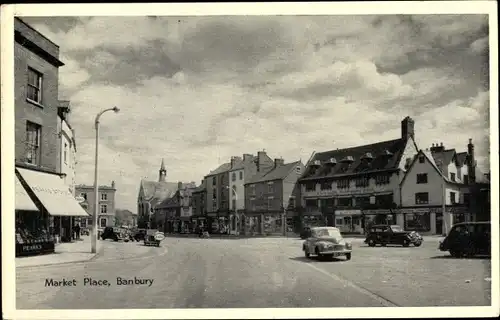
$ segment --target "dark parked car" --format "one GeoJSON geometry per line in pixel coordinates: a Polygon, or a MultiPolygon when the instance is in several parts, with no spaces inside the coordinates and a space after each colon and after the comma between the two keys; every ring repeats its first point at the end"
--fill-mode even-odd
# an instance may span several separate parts
{"type": "Polygon", "coordinates": [[[463,223],[459,223],[454,225],[444,240],[440,243],[439,248],[442,251],[449,251],[452,256],[457,257],[480,255],[487,255],[491,256],[491,222],[465,222],[463,223]]]}
{"type": "Polygon", "coordinates": [[[116,227],[106,227],[103,231],[101,235],[101,240],[111,239],[115,241],[118,241],[123,240],[126,242],[130,241],[129,240],[126,230],[116,227]]]}
{"type": "Polygon", "coordinates": [[[310,237],[311,235],[311,228],[309,227],[304,227],[300,234],[300,238],[302,239],[306,239],[310,237]]]}
{"type": "Polygon", "coordinates": [[[385,246],[389,244],[394,245],[402,245],[407,248],[411,243],[418,248],[422,244],[423,240],[421,235],[414,231],[405,231],[401,226],[397,225],[374,225],[369,228],[367,236],[364,242],[373,247],[379,244],[385,246]]]}
{"type": "Polygon", "coordinates": [[[144,241],[144,240],[146,233],[146,229],[137,229],[134,234],[133,237],[135,241],[144,241]]]}

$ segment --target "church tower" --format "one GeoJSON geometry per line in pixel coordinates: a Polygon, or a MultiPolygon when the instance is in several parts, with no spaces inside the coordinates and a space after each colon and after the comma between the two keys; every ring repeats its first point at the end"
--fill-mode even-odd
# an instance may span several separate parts
{"type": "Polygon", "coordinates": [[[164,159],[162,159],[161,166],[159,172],[159,182],[166,182],[166,179],[167,171],[164,164],[164,159]]]}

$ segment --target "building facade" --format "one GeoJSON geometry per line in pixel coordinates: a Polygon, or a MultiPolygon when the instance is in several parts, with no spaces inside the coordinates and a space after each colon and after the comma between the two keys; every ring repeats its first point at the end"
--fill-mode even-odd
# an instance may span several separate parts
{"type": "MultiPolygon", "coordinates": [[[[117,189],[114,181],[112,181],[111,185],[101,185],[98,189],[98,227],[99,229],[112,226],[115,226],[115,218],[116,214],[115,209],[115,197],[117,189]]],[[[95,194],[93,186],[83,185],[75,185],[75,191],[77,195],[85,200],[80,205],[91,215],[93,216],[95,208],[95,194]]],[[[91,227],[93,224],[92,218],[90,217],[85,219],[80,220],[81,227],[86,228],[91,227]]]]}
{"type": "Polygon", "coordinates": [[[478,170],[474,155],[474,146],[470,138],[467,152],[458,153],[453,149],[447,149],[441,144],[435,144],[429,149],[419,151],[401,183],[401,214],[403,218],[402,226],[406,229],[432,234],[446,234],[454,223],[469,221],[477,221],[477,215],[473,203],[477,196],[473,194],[477,179],[476,175],[478,170]]]}
{"type": "Polygon", "coordinates": [[[139,190],[137,200],[138,224],[139,228],[145,228],[152,227],[154,222],[154,208],[163,201],[173,196],[177,190],[178,184],[175,182],[167,182],[167,172],[163,158],[159,170],[159,176],[158,181],[152,181],[144,179],[140,181],[139,190]]]}
{"type": "Polygon", "coordinates": [[[115,212],[116,212],[115,217],[115,226],[125,226],[131,228],[137,227],[137,214],[130,211],[131,210],[123,209],[116,209],[115,212]]]}
{"type": "Polygon", "coordinates": [[[202,180],[200,185],[192,191],[192,203],[193,215],[192,219],[195,221],[195,225],[201,228],[206,229],[206,204],[205,206],[206,200],[206,195],[205,182],[202,180]]]}
{"type": "Polygon", "coordinates": [[[206,193],[206,210],[208,231],[211,233],[220,233],[239,234],[242,221],[240,217],[245,201],[244,199],[245,195],[244,189],[245,179],[249,179],[259,172],[266,171],[273,167],[274,163],[265,151],[259,151],[256,156],[249,154],[244,154],[243,157],[232,157],[230,162],[223,164],[213,171],[204,177],[204,181],[206,193]]]}
{"type": "Polygon", "coordinates": [[[193,233],[197,224],[197,220],[193,220],[193,191],[195,191],[197,187],[194,183],[184,184],[180,181],[178,184],[177,190],[173,196],[163,201],[155,207],[155,228],[167,233],[193,233]]]}
{"type": "Polygon", "coordinates": [[[401,137],[397,139],[366,145],[343,149],[339,149],[314,154],[306,166],[305,172],[299,181],[301,186],[301,203],[300,214],[302,227],[309,226],[335,226],[345,233],[364,233],[365,229],[375,223],[398,223],[396,210],[400,202],[400,190],[399,185],[414,156],[419,151],[415,142],[414,122],[410,117],[406,117],[401,123],[401,137]]]}
{"type": "Polygon", "coordinates": [[[74,173],[61,167],[61,138],[64,130],[59,127],[60,113],[58,96],[59,68],[65,65],[59,60],[59,47],[21,19],[14,18],[14,36],[15,134],[16,214],[16,255],[36,254],[42,252],[54,252],[56,239],[64,238],[71,242],[72,217],[89,216],[78,204],[70,187],[73,179],[65,177],[74,173]],[[70,223],[64,227],[57,219],[66,218],[70,223]]]}
{"type": "Polygon", "coordinates": [[[266,171],[258,173],[245,184],[245,214],[241,229],[243,234],[248,235],[285,235],[289,232],[298,232],[295,218],[297,214],[295,207],[296,200],[300,198],[300,189],[297,182],[304,170],[304,165],[299,161],[285,164],[283,159],[275,159],[273,167],[266,171]]]}

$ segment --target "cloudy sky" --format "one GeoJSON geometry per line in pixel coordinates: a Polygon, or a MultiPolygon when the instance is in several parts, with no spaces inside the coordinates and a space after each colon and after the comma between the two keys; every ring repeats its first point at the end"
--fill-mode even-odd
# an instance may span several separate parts
{"type": "Polygon", "coordinates": [[[60,69],[60,98],[71,100],[73,108],[71,122],[76,131],[78,159],[77,182],[91,184],[93,175],[94,138],[93,119],[101,109],[117,106],[122,110],[119,114],[108,113],[101,118],[100,183],[117,182],[117,206],[135,211],[140,178],[157,179],[161,158],[165,159],[169,181],[200,181],[204,175],[233,156],[265,149],[271,157],[283,157],[286,162],[301,159],[307,161],[311,153],[399,138],[401,120],[408,115],[415,119],[417,145],[427,149],[433,142],[442,142],[447,147],[465,151],[469,137],[475,141],[478,165],[488,171],[489,133],[488,21],[486,15],[388,15],[383,16],[299,16],[135,17],[78,17],[23,18],[29,23],[61,47],[61,59],[66,65],[60,69]]]}

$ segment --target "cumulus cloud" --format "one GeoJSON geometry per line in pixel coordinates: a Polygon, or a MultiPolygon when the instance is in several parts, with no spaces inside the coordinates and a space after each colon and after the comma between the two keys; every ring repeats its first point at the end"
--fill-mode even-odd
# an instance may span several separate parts
{"type": "Polygon", "coordinates": [[[119,114],[107,113],[101,119],[101,140],[100,171],[101,183],[117,182],[117,206],[134,210],[140,178],[157,179],[161,158],[165,158],[169,181],[200,181],[204,175],[233,156],[265,149],[271,157],[283,157],[286,161],[307,160],[312,152],[347,147],[398,138],[400,134],[400,121],[409,114],[416,120],[417,142],[422,149],[442,140],[447,147],[465,150],[469,137],[476,141],[479,165],[488,169],[489,93],[477,77],[470,77],[470,71],[484,69],[484,56],[467,54],[466,48],[480,49],[486,40],[487,19],[480,15],[458,16],[348,16],[128,17],[96,17],[67,21],[59,26],[53,20],[46,24],[37,19],[35,27],[60,45],[65,66],[60,70],[61,91],[67,94],[73,105],[72,125],[76,130],[79,159],[77,177],[78,183],[91,183],[93,172],[94,133],[93,120],[101,109],[117,106],[122,110],[119,114]]]}

